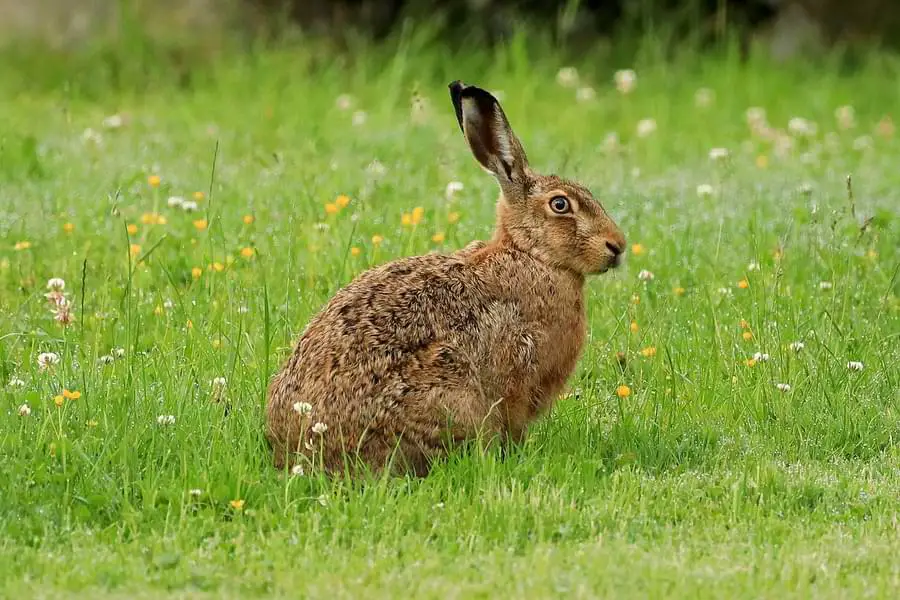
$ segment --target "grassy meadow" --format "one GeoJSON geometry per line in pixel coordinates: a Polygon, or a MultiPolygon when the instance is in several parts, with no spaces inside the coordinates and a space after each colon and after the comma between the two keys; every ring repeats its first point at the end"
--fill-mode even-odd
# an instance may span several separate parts
{"type": "Polygon", "coordinates": [[[726,51],[663,61],[646,52],[624,66],[600,54],[571,59],[530,48],[518,38],[496,51],[450,56],[435,46],[413,44],[332,61],[301,48],[253,54],[221,64],[188,89],[163,82],[136,92],[106,84],[102,74],[68,74],[81,83],[42,89],[0,75],[0,464],[0,595],[7,597],[552,597],[895,597],[900,589],[900,170],[900,138],[895,130],[900,64],[877,54],[848,70],[838,58],[823,57],[815,64],[772,64],[759,56],[742,62],[726,51]],[[266,387],[309,318],[358,272],[399,256],[454,249],[491,235],[497,186],[472,158],[455,120],[446,85],[458,78],[496,92],[535,169],[575,178],[591,188],[629,238],[624,267],[588,282],[589,339],[569,392],[510,457],[474,449],[439,462],[427,478],[351,482],[275,472],[262,434],[266,387]]]}

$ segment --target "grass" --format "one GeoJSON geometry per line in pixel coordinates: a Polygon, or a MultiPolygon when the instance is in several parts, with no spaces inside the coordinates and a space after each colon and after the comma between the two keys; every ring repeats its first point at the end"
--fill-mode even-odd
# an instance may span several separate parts
{"type": "Polygon", "coordinates": [[[848,73],[827,57],[816,64],[774,66],[756,57],[742,64],[725,53],[671,61],[639,60],[637,88],[623,97],[611,84],[615,63],[587,55],[575,64],[597,97],[584,103],[554,79],[564,59],[530,51],[517,40],[492,55],[444,56],[436,46],[407,47],[347,63],[314,61],[303,49],[263,52],[218,68],[201,87],[83,95],[72,85],[39,93],[8,83],[0,124],[0,408],[0,586],[3,596],[177,597],[334,596],[496,597],[501,594],[642,597],[894,597],[899,587],[900,407],[900,227],[898,223],[900,142],[882,120],[896,106],[894,59],[876,55],[848,73]],[[510,458],[470,449],[436,465],[430,477],[349,483],[275,473],[262,434],[266,386],[308,319],[359,271],[395,257],[461,246],[491,234],[496,186],[471,158],[455,122],[445,85],[455,78],[503,92],[502,103],[534,166],[588,183],[623,229],[631,247],[624,268],[589,282],[590,338],[568,394],[510,458]],[[765,107],[770,125],[785,132],[793,116],[816,123],[814,134],[792,136],[787,152],[751,133],[744,115],[750,106],[765,107]],[[55,321],[44,295],[52,277],[64,278],[75,321],[65,327],[55,321]],[[169,197],[197,194],[197,212],[167,205],[169,197]],[[834,110],[852,104],[855,126],[841,129],[834,110]],[[42,371],[36,359],[44,352],[57,353],[60,363],[42,371]],[[711,106],[694,105],[700,87],[715,91],[711,106]],[[634,134],[644,117],[658,124],[652,136],[634,134]],[[413,90],[422,96],[426,110],[410,115],[413,90]],[[125,114],[123,127],[104,128],[104,117],[125,114]],[[425,216],[413,226],[401,223],[417,206],[425,216]],[[331,214],[325,208],[343,194],[350,203],[331,214]],[[450,200],[444,195],[450,180],[465,184],[450,200]],[[354,97],[349,111],[335,106],[341,93],[354,97]],[[729,150],[723,161],[708,157],[717,146],[729,150]],[[770,359],[746,364],[757,351],[770,359]],[[604,141],[618,131],[615,150],[604,141]]]}

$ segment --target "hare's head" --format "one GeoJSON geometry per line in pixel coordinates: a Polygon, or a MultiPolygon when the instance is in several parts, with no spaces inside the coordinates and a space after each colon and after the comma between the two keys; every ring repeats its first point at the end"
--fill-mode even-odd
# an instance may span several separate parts
{"type": "Polygon", "coordinates": [[[495,176],[501,188],[501,195],[498,204],[498,234],[520,249],[551,265],[571,270],[584,275],[604,272],[620,264],[626,241],[621,231],[588,189],[574,182],[552,175],[540,175],[530,169],[524,149],[512,130],[498,101],[485,90],[456,81],[449,86],[458,121],[473,154],[483,168],[495,176]]]}

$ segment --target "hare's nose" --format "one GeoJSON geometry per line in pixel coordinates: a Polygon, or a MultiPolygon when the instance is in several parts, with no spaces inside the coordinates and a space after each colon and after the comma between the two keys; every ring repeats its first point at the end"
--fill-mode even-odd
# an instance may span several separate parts
{"type": "Polygon", "coordinates": [[[608,240],[605,243],[606,246],[610,251],[616,257],[620,256],[624,251],[624,243],[619,243],[618,241],[608,240]]]}

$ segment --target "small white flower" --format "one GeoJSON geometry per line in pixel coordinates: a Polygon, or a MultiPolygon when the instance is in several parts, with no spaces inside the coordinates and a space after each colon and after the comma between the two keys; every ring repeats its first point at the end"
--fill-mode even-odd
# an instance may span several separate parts
{"type": "Polygon", "coordinates": [[[788,125],[788,129],[790,133],[796,136],[808,137],[816,135],[817,130],[816,124],[800,117],[794,117],[789,120],[788,125]]]}
{"type": "Polygon", "coordinates": [[[38,367],[42,370],[46,370],[52,367],[60,362],[60,358],[59,355],[53,352],[46,352],[41,354],[37,357],[37,361],[38,367]]]}
{"type": "Polygon", "coordinates": [[[203,490],[198,488],[193,488],[188,491],[188,494],[193,497],[198,497],[202,495],[203,494],[203,490]]]}
{"type": "Polygon", "coordinates": [[[107,117],[103,119],[102,124],[104,128],[111,129],[117,129],[123,126],[124,120],[122,116],[118,114],[114,114],[107,117]]]}
{"type": "Polygon", "coordinates": [[[114,357],[110,355],[103,355],[98,358],[98,363],[103,364],[101,365],[106,365],[110,364],[114,362],[114,357]]]}
{"type": "Polygon", "coordinates": [[[387,169],[378,159],[374,159],[374,160],[370,162],[366,169],[367,173],[376,176],[380,176],[385,174],[387,169]]]}
{"type": "Polygon", "coordinates": [[[82,139],[86,142],[94,143],[98,145],[102,144],[102,136],[98,132],[91,128],[86,128],[82,135],[82,139]]]}
{"type": "Polygon", "coordinates": [[[317,498],[317,502],[321,505],[323,506],[327,506],[328,502],[328,498],[324,493],[317,498]]]}
{"type": "Polygon", "coordinates": [[[828,290],[832,289],[833,285],[832,282],[828,281],[820,281],[819,285],[819,289],[822,290],[828,290]]]}
{"type": "Polygon", "coordinates": [[[838,123],[839,129],[850,129],[855,127],[855,112],[853,106],[846,105],[837,108],[835,111],[835,117],[838,123]]]}
{"type": "Polygon", "coordinates": [[[241,305],[238,309],[238,313],[241,314],[246,314],[249,312],[249,308],[245,305],[241,305]]]}
{"type": "Polygon", "coordinates": [[[292,407],[295,412],[302,415],[307,415],[311,414],[312,410],[312,405],[307,402],[295,402],[292,407]]]}
{"type": "Polygon", "coordinates": [[[224,389],[227,385],[227,381],[225,377],[220,376],[215,378],[211,381],[211,385],[214,389],[219,390],[224,389]]]}
{"type": "Polygon", "coordinates": [[[654,278],[654,274],[648,270],[641,270],[638,275],[638,278],[643,281],[649,281],[653,279],[654,278]]]}
{"type": "Polygon", "coordinates": [[[47,283],[47,289],[53,292],[61,292],[65,289],[66,283],[62,278],[50,278],[47,283]]]}
{"type": "Polygon", "coordinates": [[[32,410],[27,403],[19,406],[18,409],[18,415],[24,417],[31,415],[32,410]]]}
{"type": "Polygon", "coordinates": [[[698,196],[702,197],[706,197],[710,196],[714,193],[714,189],[712,185],[708,184],[699,184],[696,189],[698,196]]]}
{"type": "Polygon", "coordinates": [[[330,225],[328,223],[322,222],[318,222],[313,225],[314,229],[318,231],[327,231],[330,229],[330,225]]]}
{"type": "Polygon", "coordinates": [[[720,295],[726,296],[730,296],[733,294],[733,290],[729,287],[721,287],[717,290],[720,295]]]}
{"type": "Polygon", "coordinates": [[[120,358],[124,357],[126,353],[124,348],[120,347],[115,347],[112,351],[113,356],[116,358],[120,358]]]}
{"type": "Polygon", "coordinates": [[[808,195],[812,193],[813,189],[813,185],[808,182],[804,182],[798,186],[797,190],[800,194],[804,195],[808,195]]]}
{"type": "Polygon", "coordinates": [[[636,129],[638,137],[647,137],[651,135],[656,131],[657,127],[656,121],[651,118],[639,120],[636,129]]]}
{"type": "Polygon", "coordinates": [[[872,147],[872,139],[869,135],[865,135],[859,137],[854,140],[853,145],[853,149],[857,151],[861,151],[866,150],[872,147]]]}
{"type": "Polygon", "coordinates": [[[167,205],[172,208],[183,207],[185,200],[182,196],[172,196],[167,199],[167,205]]]}
{"type": "Polygon", "coordinates": [[[353,126],[361,126],[365,124],[367,120],[367,112],[360,110],[358,110],[353,113],[351,118],[351,122],[353,126]]]}
{"type": "Polygon", "coordinates": [[[349,110],[352,106],[354,101],[352,96],[348,94],[342,94],[337,97],[335,102],[336,106],[341,110],[349,110]]]}
{"type": "Polygon", "coordinates": [[[695,93],[694,99],[695,101],[695,105],[700,108],[706,108],[712,105],[715,100],[715,95],[714,91],[708,88],[700,88],[695,93]]]}
{"type": "Polygon", "coordinates": [[[805,345],[802,341],[796,341],[789,344],[790,351],[791,350],[795,352],[799,352],[804,349],[805,345]]]}
{"type": "Polygon", "coordinates": [[[729,151],[725,148],[717,147],[713,148],[709,151],[709,159],[713,161],[720,161],[726,159],[729,155],[729,151]]]}
{"type": "Polygon", "coordinates": [[[21,388],[25,386],[25,381],[15,376],[12,376],[7,385],[11,388],[21,388]]]}
{"type": "Polygon", "coordinates": [[[747,266],[747,270],[752,272],[753,271],[759,271],[760,267],[759,263],[755,261],[751,261],[747,266]]]}
{"type": "Polygon", "coordinates": [[[593,88],[588,86],[578,87],[578,89],[576,92],[576,100],[579,102],[589,102],[595,99],[596,94],[593,88]]]}
{"type": "Polygon", "coordinates": [[[291,470],[291,474],[295,476],[303,476],[305,473],[303,466],[299,464],[293,466],[291,470]]]}
{"type": "Polygon", "coordinates": [[[181,205],[182,209],[187,212],[192,212],[198,210],[198,205],[196,201],[190,200],[185,200],[181,205]]]}
{"type": "Polygon", "coordinates": [[[859,361],[850,361],[846,364],[848,369],[854,371],[862,371],[864,368],[864,364],[859,361]]]}
{"type": "Polygon", "coordinates": [[[174,305],[173,301],[169,299],[168,299],[164,301],[163,305],[165,309],[172,309],[174,305]]]}
{"type": "Polygon", "coordinates": [[[775,387],[780,391],[784,393],[787,393],[791,391],[791,385],[786,383],[777,383],[775,387]]]}
{"type": "Polygon", "coordinates": [[[313,425],[312,430],[315,433],[321,435],[326,432],[328,428],[326,424],[322,422],[318,422],[313,425]]]}
{"type": "Polygon", "coordinates": [[[176,419],[174,415],[159,415],[157,418],[157,423],[162,426],[169,426],[175,424],[176,419]]]}
{"type": "Polygon", "coordinates": [[[457,193],[462,191],[464,188],[464,183],[457,181],[451,181],[446,185],[445,192],[445,196],[448,200],[454,197],[457,193]]]}
{"type": "Polygon", "coordinates": [[[558,84],[564,87],[574,87],[578,84],[579,76],[576,68],[572,67],[563,67],[557,72],[556,80],[558,84]]]}
{"type": "Polygon", "coordinates": [[[754,352],[753,359],[757,362],[767,362],[770,358],[769,354],[760,352],[756,352],[755,354],[754,352]]]}
{"type": "Polygon", "coordinates": [[[623,94],[627,94],[634,90],[636,83],[636,79],[637,79],[635,71],[631,69],[626,69],[622,70],[618,70],[614,75],[614,79],[615,85],[618,91],[623,94]]]}
{"type": "Polygon", "coordinates": [[[749,126],[755,129],[766,124],[766,112],[764,108],[760,107],[751,107],[746,110],[745,115],[746,120],[749,126]]]}

